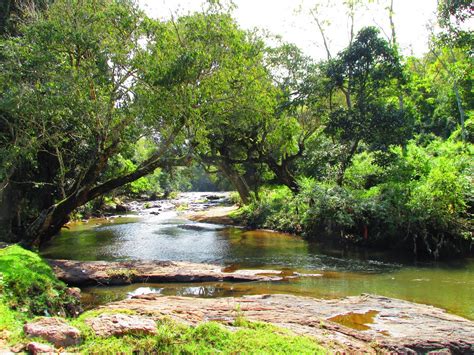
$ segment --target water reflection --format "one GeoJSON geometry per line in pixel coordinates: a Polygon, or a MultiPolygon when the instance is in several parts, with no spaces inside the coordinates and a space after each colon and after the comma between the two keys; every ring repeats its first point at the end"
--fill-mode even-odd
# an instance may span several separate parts
{"type": "Polygon", "coordinates": [[[72,225],[69,230],[64,230],[41,251],[44,257],[83,260],[168,260],[215,263],[232,267],[232,269],[246,268],[276,269],[305,274],[323,273],[323,277],[305,277],[272,283],[219,283],[136,285],[124,287],[94,288],[86,290],[85,297],[91,305],[123,298],[146,291],[167,295],[206,297],[237,296],[249,294],[276,293],[287,293],[315,297],[331,298],[364,293],[373,293],[437,306],[474,320],[474,261],[469,259],[448,263],[420,263],[405,259],[400,255],[345,248],[340,248],[308,242],[295,236],[264,231],[250,231],[202,223],[194,223],[178,216],[176,212],[169,211],[160,214],[136,217],[118,218],[113,221],[93,220],[88,223],[72,225]]]}

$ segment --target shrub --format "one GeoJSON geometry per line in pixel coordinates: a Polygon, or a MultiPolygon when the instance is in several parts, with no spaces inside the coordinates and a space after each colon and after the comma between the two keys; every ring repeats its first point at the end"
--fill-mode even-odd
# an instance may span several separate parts
{"type": "Polygon", "coordinates": [[[472,209],[474,198],[473,180],[474,172],[473,147],[460,142],[435,140],[423,147],[412,142],[404,149],[396,149],[392,152],[395,158],[383,169],[377,165],[370,154],[363,153],[356,156],[353,164],[347,171],[347,184],[342,187],[331,183],[316,182],[310,179],[300,180],[301,192],[294,197],[288,189],[281,187],[266,188],[261,195],[262,199],[242,208],[239,217],[253,227],[261,227],[302,234],[309,238],[327,237],[340,238],[361,244],[388,247],[410,249],[416,254],[424,254],[436,258],[443,256],[469,253],[473,240],[472,209]]]}

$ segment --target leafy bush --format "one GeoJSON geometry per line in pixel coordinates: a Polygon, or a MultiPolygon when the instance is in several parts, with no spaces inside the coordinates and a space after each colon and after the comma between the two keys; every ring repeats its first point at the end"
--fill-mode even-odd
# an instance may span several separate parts
{"type": "Polygon", "coordinates": [[[302,234],[310,238],[329,236],[367,245],[411,249],[414,253],[438,257],[468,253],[474,241],[472,234],[472,209],[474,198],[473,179],[474,173],[473,147],[453,140],[443,141],[435,139],[424,148],[412,142],[404,149],[396,149],[392,152],[396,158],[384,169],[378,167],[369,153],[363,153],[356,156],[352,165],[347,171],[346,185],[342,187],[331,183],[318,183],[309,179],[300,181],[301,191],[294,197],[287,188],[264,188],[261,201],[255,201],[241,210],[239,218],[254,227],[261,227],[302,234]]]}
{"type": "Polygon", "coordinates": [[[290,189],[285,186],[279,186],[277,187],[264,187],[260,193],[260,199],[253,199],[252,203],[241,208],[235,218],[240,221],[245,223],[253,227],[259,227],[279,230],[291,232],[300,232],[301,228],[298,217],[299,213],[297,205],[299,204],[293,197],[290,189]]]}

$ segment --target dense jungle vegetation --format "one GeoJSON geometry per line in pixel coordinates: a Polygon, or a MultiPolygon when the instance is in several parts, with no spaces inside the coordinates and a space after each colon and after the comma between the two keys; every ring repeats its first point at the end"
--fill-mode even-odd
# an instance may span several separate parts
{"type": "MultiPolygon", "coordinates": [[[[464,25],[474,13],[470,1],[439,1],[439,30],[430,40],[430,51],[421,57],[405,57],[399,50],[394,26],[388,39],[376,27],[367,27],[354,34],[344,50],[336,54],[327,49],[327,60],[315,61],[294,45],[269,41],[261,32],[242,30],[232,16],[232,8],[211,0],[203,11],[163,21],[150,18],[129,0],[2,1],[0,49],[0,240],[35,246],[54,236],[79,208],[97,208],[113,195],[168,195],[172,190],[220,188],[237,190],[243,206],[236,217],[251,225],[303,234],[309,238],[321,237],[386,248],[404,248],[416,254],[437,258],[472,253],[473,240],[473,156],[474,150],[472,33],[464,25]]],[[[330,36],[322,27],[313,36],[330,36]]],[[[353,10],[359,1],[347,1],[353,10]]]]}

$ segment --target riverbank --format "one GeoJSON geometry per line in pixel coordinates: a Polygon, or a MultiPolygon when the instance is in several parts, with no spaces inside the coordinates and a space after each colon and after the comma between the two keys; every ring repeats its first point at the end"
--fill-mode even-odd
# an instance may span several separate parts
{"type": "Polygon", "coordinates": [[[123,270],[137,270],[137,275],[146,272],[168,276],[170,281],[185,280],[207,273],[214,277],[222,278],[222,274],[248,281],[256,277],[272,283],[281,279],[279,273],[266,270],[243,272],[216,270],[216,266],[167,262],[163,263],[127,262],[122,263],[58,261],[51,261],[52,269],[35,254],[13,245],[0,251],[2,270],[15,270],[3,272],[0,331],[3,349],[16,352],[27,350],[33,353],[45,351],[92,352],[96,353],[145,351],[170,352],[244,352],[317,353],[332,352],[369,353],[392,352],[403,353],[437,351],[448,353],[468,353],[474,351],[474,322],[448,313],[438,308],[381,296],[367,295],[328,300],[286,295],[266,295],[216,298],[166,297],[156,294],[139,295],[122,301],[110,303],[74,318],[81,311],[63,313],[63,317],[36,318],[37,315],[55,315],[59,309],[68,309],[71,299],[69,289],[53,276],[53,271],[64,279],[77,284],[77,273],[83,274],[80,281],[106,282],[107,270],[115,270],[117,275],[123,270]],[[45,288],[37,290],[39,279],[45,288]],[[18,272],[29,277],[17,279],[18,272]],[[33,296],[20,298],[22,292],[33,296]],[[23,305],[22,300],[32,302],[23,305]]]}
{"type": "MultiPolygon", "coordinates": [[[[301,191],[296,195],[284,186],[268,186],[261,189],[259,199],[254,199],[231,214],[234,223],[254,229],[272,230],[299,235],[308,240],[358,247],[368,249],[391,250],[425,260],[448,260],[474,256],[474,244],[472,223],[467,210],[457,214],[449,212],[453,205],[448,194],[442,206],[435,207],[438,201],[428,202],[417,201],[412,203],[400,198],[393,200],[394,195],[384,196],[389,190],[374,187],[371,192],[355,189],[348,186],[340,186],[312,181],[301,186],[301,191]]],[[[421,195],[411,196],[418,199],[421,195]]]]}
{"type": "MultiPolygon", "coordinates": [[[[81,261],[165,261],[190,263],[202,265],[211,264],[223,268],[231,266],[228,270],[262,269],[279,271],[285,280],[273,282],[222,282],[218,280],[205,282],[171,282],[151,281],[145,278],[146,283],[118,286],[91,286],[84,289],[84,298],[88,308],[148,292],[154,292],[168,296],[223,297],[240,297],[246,295],[277,294],[288,294],[318,298],[338,298],[369,293],[435,306],[446,310],[450,313],[474,320],[474,292],[474,259],[458,259],[447,262],[421,261],[407,255],[389,251],[324,242],[317,242],[288,234],[206,223],[203,217],[210,211],[231,207],[228,194],[200,193],[184,193],[170,201],[154,201],[130,203],[134,210],[128,214],[106,219],[91,219],[86,222],[72,223],[40,250],[42,256],[49,259],[63,259],[81,261]],[[200,214],[202,222],[195,222],[185,218],[191,214],[200,214]],[[296,274],[320,274],[320,277],[285,277],[296,274]]],[[[140,276],[133,272],[124,272],[119,265],[119,272],[111,274],[116,279],[140,276]]],[[[101,285],[109,284],[101,278],[101,285]]]]}
{"type": "Polygon", "coordinates": [[[239,317],[252,322],[263,322],[287,329],[297,334],[309,336],[328,349],[353,353],[376,353],[380,352],[413,353],[425,353],[431,351],[440,351],[446,353],[469,353],[474,351],[474,322],[449,314],[442,310],[433,307],[375,295],[364,295],[334,300],[326,300],[286,295],[267,295],[211,299],[183,297],[167,297],[149,294],[110,304],[99,308],[111,312],[122,309],[131,310],[146,317],[157,320],[167,316],[175,321],[196,326],[207,320],[213,320],[231,327],[239,317]]]}
{"type": "Polygon", "coordinates": [[[240,317],[229,328],[207,319],[196,327],[177,322],[165,317],[153,319],[141,316],[135,310],[124,308],[112,311],[103,309],[89,311],[82,314],[77,301],[78,291],[57,280],[48,264],[34,253],[15,246],[10,246],[0,250],[0,353],[20,352],[39,353],[93,353],[97,354],[146,352],[171,353],[221,352],[226,353],[256,352],[267,353],[275,352],[290,353],[321,354],[326,352],[314,339],[289,332],[268,324],[247,321],[240,317]]]}
{"type": "MultiPolygon", "coordinates": [[[[263,322],[298,334],[313,337],[317,343],[330,350],[368,353],[385,352],[404,353],[438,351],[442,349],[455,353],[464,353],[474,350],[474,322],[448,313],[435,307],[374,295],[364,295],[328,300],[286,295],[268,295],[216,298],[167,297],[154,293],[134,296],[130,299],[104,305],[98,309],[112,314],[117,310],[126,310],[156,322],[168,318],[177,323],[195,327],[210,320],[232,327],[241,318],[253,322],[263,322]]],[[[93,283],[104,284],[118,284],[140,282],[146,277],[151,282],[163,282],[238,281],[242,282],[257,281],[276,282],[298,277],[322,277],[316,274],[308,275],[288,274],[274,270],[230,270],[214,265],[168,262],[86,262],[51,260],[50,264],[58,277],[69,284],[82,285],[93,283]]],[[[107,322],[98,328],[108,327],[107,322]]]]}
{"type": "MultiPolygon", "coordinates": [[[[70,285],[99,285],[84,289],[84,299],[88,307],[100,307],[87,312],[77,320],[66,320],[81,332],[81,343],[69,346],[67,351],[94,352],[99,346],[114,352],[121,346],[125,349],[165,351],[166,347],[153,334],[131,335],[144,324],[160,334],[167,333],[178,344],[188,337],[196,337],[195,329],[204,329],[226,339],[237,330],[245,333],[255,328],[254,322],[264,322],[265,335],[282,333],[310,336],[311,344],[318,344],[328,351],[363,352],[390,351],[407,352],[411,349],[450,349],[455,352],[472,345],[472,340],[462,332],[464,328],[471,332],[472,321],[451,315],[440,309],[419,303],[429,303],[469,318],[470,299],[469,286],[473,282],[468,273],[455,272],[451,269],[445,273],[427,268],[408,269],[401,264],[373,259],[375,255],[366,255],[361,259],[349,253],[321,255],[317,245],[311,244],[299,237],[265,231],[226,227],[227,221],[214,219],[232,216],[236,209],[223,197],[206,194],[185,194],[173,201],[137,202],[133,215],[69,225],[42,253],[49,258],[58,277],[70,285]],[[132,329],[107,341],[92,333],[90,322],[102,330],[107,320],[121,324],[135,324],[132,329]],[[389,297],[371,296],[355,296],[366,292],[382,294],[389,297]],[[103,311],[113,318],[85,321],[99,317],[103,311]],[[94,292],[103,293],[103,300],[93,299],[94,292]],[[134,317],[121,319],[123,312],[134,317]],[[195,215],[198,222],[189,221],[195,215]],[[451,308],[453,301],[458,308],[451,308]]],[[[205,338],[195,348],[226,352],[239,351],[237,347],[220,348],[208,344],[205,338]]],[[[22,328],[26,318],[15,328],[24,337],[16,342],[25,346],[29,343],[22,328]]],[[[302,353],[301,349],[292,348],[292,352],[302,353]]],[[[264,337],[263,332],[251,336],[264,337]]],[[[186,351],[180,347],[172,351],[186,351]]],[[[268,347],[262,352],[273,352],[268,347]]]]}
{"type": "MultiPolygon", "coordinates": [[[[468,353],[474,351],[474,322],[449,314],[438,308],[381,296],[367,295],[328,300],[286,295],[268,295],[215,298],[166,297],[156,294],[139,295],[126,300],[110,303],[83,314],[76,319],[68,317],[36,318],[36,315],[53,314],[59,309],[66,309],[71,300],[68,288],[53,276],[53,270],[63,276],[67,268],[89,275],[91,279],[101,275],[106,265],[115,270],[121,270],[118,266],[125,268],[125,263],[86,263],[53,261],[54,270],[35,254],[14,245],[1,250],[2,282],[0,336],[3,349],[17,352],[27,350],[33,353],[58,351],[106,353],[119,351],[129,353],[136,351],[181,352],[221,351],[225,353],[246,352],[318,353],[339,351],[372,353],[393,352],[401,353],[439,351],[446,353],[468,353]],[[20,278],[22,287],[18,288],[18,273],[24,275],[20,278]],[[37,290],[39,279],[45,289],[37,290]],[[25,296],[21,292],[33,295],[31,299],[25,296]],[[69,297],[58,298],[61,294],[69,297]]],[[[137,263],[128,267],[151,269],[155,273],[170,274],[170,267],[184,276],[192,277],[194,271],[187,266],[174,263],[137,263]]],[[[279,276],[266,269],[266,275],[255,272],[253,276],[264,277],[273,283],[279,276]]],[[[196,266],[214,273],[223,271],[196,266]]]]}

